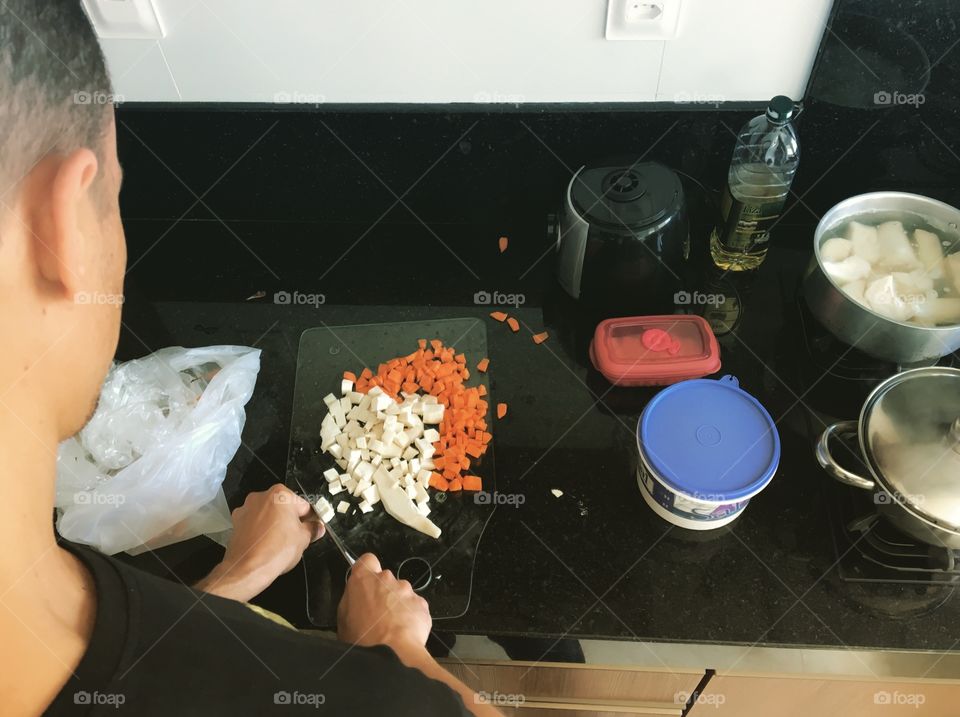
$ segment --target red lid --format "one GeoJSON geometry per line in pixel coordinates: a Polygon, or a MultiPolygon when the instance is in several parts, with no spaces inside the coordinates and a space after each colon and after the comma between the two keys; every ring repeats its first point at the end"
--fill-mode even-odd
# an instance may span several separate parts
{"type": "Polygon", "coordinates": [[[594,366],[612,383],[624,386],[663,385],[715,373],[720,368],[719,345],[707,321],[703,317],[692,315],[666,315],[662,316],[630,317],[608,319],[599,323],[590,346],[590,355],[594,366]]]}

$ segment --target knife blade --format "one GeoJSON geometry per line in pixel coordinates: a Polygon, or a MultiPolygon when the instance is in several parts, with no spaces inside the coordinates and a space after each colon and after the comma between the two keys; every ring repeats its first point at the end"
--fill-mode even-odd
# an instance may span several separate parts
{"type": "Polygon", "coordinates": [[[299,487],[304,498],[310,503],[313,510],[318,519],[324,525],[326,534],[329,536],[347,563],[352,567],[356,561],[356,559],[337,534],[331,527],[329,523],[324,521],[319,510],[314,502],[309,500],[307,496],[312,495],[307,492],[299,478],[295,478],[296,482],[299,487]]]}

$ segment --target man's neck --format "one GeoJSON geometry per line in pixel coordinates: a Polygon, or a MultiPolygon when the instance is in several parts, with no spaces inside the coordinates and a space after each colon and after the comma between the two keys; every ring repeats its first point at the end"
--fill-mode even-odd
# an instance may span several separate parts
{"type": "Polygon", "coordinates": [[[0,676],[0,691],[14,708],[12,714],[40,714],[71,675],[81,659],[93,627],[96,601],[91,575],[73,555],[57,546],[53,526],[57,441],[55,426],[39,414],[39,406],[15,402],[15,397],[0,398],[0,494],[3,498],[4,521],[0,521],[0,614],[0,660],[7,666],[0,676]]]}

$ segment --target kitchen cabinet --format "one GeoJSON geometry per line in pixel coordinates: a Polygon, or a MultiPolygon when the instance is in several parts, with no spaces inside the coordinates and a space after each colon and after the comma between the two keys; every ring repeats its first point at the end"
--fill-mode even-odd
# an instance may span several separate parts
{"type": "Polygon", "coordinates": [[[769,717],[805,717],[818,714],[851,717],[897,717],[922,715],[926,717],[953,717],[958,713],[957,705],[960,700],[960,682],[896,682],[880,680],[865,680],[779,676],[715,675],[688,714],[692,717],[769,717]]]}
{"type": "Polygon", "coordinates": [[[523,717],[614,717],[618,715],[681,715],[687,695],[693,692],[704,675],[701,671],[684,670],[678,671],[594,666],[554,663],[479,661],[461,662],[454,659],[441,660],[445,667],[470,687],[486,695],[505,713],[523,717]]]}

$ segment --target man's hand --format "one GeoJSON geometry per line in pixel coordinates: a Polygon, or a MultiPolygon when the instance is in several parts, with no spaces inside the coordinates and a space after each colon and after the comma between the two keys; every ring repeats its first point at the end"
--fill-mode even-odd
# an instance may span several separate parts
{"type": "Polygon", "coordinates": [[[425,645],[433,623],[426,600],[415,593],[408,581],[396,579],[389,570],[383,571],[377,557],[369,553],[361,556],[353,567],[338,609],[338,637],[343,641],[366,646],[384,644],[390,647],[403,659],[407,655],[425,653],[425,645]]]}
{"type": "Polygon", "coordinates": [[[231,599],[246,601],[260,593],[280,575],[289,571],[299,562],[305,549],[324,532],[323,524],[315,518],[311,504],[281,484],[276,484],[266,491],[250,493],[242,506],[232,512],[233,533],[222,562],[205,578],[196,585],[197,589],[231,599]]]}

